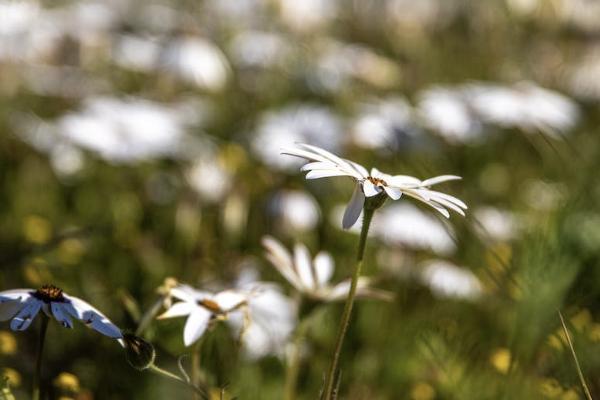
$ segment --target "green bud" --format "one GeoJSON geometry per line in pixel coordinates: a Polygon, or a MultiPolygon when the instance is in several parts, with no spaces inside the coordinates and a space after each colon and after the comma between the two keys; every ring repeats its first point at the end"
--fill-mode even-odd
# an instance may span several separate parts
{"type": "Polygon", "coordinates": [[[156,354],[153,345],[149,342],[131,333],[123,333],[123,340],[126,353],[126,357],[129,364],[134,368],[138,370],[143,370],[153,366],[156,354]]]}

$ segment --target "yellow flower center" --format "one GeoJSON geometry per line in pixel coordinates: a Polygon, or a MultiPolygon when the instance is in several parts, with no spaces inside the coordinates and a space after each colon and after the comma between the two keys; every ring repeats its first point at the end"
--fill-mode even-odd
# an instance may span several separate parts
{"type": "Polygon", "coordinates": [[[220,307],[215,301],[208,299],[203,299],[198,301],[198,304],[203,307],[214,313],[221,313],[222,311],[220,307]]]}
{"type": "Polygon", "coordinates": [[[386,181],[382,179],[369,176],[369,177],[366,178],[374,185],[377,186],[387,186],[387,182],[386,181]]]}
{"type": "Polygon", "coordinates": [[[33,296],[42,301],[46,303],[53,302],[61,302],[65,301],[63,294],[63,290],[53,285],[44,285],[32,294],[33,296]]]}

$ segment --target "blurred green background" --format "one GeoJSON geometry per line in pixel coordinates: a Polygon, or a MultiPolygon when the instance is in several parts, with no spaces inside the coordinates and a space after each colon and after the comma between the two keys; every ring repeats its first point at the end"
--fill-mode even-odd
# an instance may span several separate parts
{"type": "MultiPolygon", "coordinates": [[[[294,162],[278,154],[280,147],[300,141],[315,144],[370,167],[423,178],[445,174],[461,175],[464,180],[439,187],[469,204],[467,216],[443,221],[430,209],[404,199],[384,207],[368,242],[365,274],[379,280],[377,286],[396,293],[394,302],[358,302],[342,358],[341,399],[584,399],[557,312],[563,312],[592,395],[600,398],[600,188],[599,184],[600,4],[583,0],[350,0],[64,1],[56,2],[3,0],[0,9],[0,288],[37,287],[50,282],[98,307],[122,328],[134,330],[140,313],[152,305],[165,278],[172,277],[200,288],[235,286],[241,274],[250,270],[261,280],[279,283],[292,296],[291,288],[264,259],[260,239],[267,233],[290,245],[297,241],[332,254],[337,264],[334,282],[350,276],[359,235],[340,230],[340,208],[350,199],[352,183],[342,178],[306,182],[294,162]]],[[[82,327],[69,331],[50,324],[43,375],[51,399],[154,399],[190,397],[175,384],[130,368],[119,345],[82,327]]],[[[282,399],[286,357],[270,354],[250,359],[227,327],[219,326],[204,339],[201,358],[206,381],[241,399],[282,399]]],[[[298,399],[316,399],[331,355],[341,304],[327,304],[309,331],[299,376],[298,399]]],[[[38,324],[19,334],[0,324],[0,365],[18,399],[29,398],[38,324]]],[[[144,337],[156,344],[159,364],[176,372],[178,355],[191,353],[182,344],[183,320],[154,321],[144,337]]]]}

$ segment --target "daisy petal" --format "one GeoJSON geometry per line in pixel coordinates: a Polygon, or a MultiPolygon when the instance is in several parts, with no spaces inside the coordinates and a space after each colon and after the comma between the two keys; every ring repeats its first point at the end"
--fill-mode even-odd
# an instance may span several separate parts
{"type": "Polygon", "coordinates": [[[189,316],[186,322],[184,329],[184,342],[185,346],[189,346],[199,339],[205,331],[208,325],[211,315],[211,313],[203,308],[197,307],[189,316]]]}
{"type": "Polygon", "coordinates": [[[188,315],[193,311],[194,307],[193,303],[182,301],[184,302],[178,302],[174,304],[165,312],[157,317],[157,319],[164,319],[176,317],[180,317],[188,315]]]}
{"type": "Polygon", "coordinates": [[[397,200],[401,198],[402,194],[403,193],[401,189],[389,187],[390,186],[384,186],[383,188],[389,197],[394,200],[397,200]]]}
{"type": "Polygon", "coordinates": [[[229,290],[218,293],[214,298],[214,300],[224,312],[230,311],[238,307],[242,304],[246,302],[247,298],[244,294],[232,290],[229,290]]]}
{"type": "Polygon", "coordinates": [[[354,177],[351,175],[344,171],[336,169],[329,169],[327,170],[313,170],[309,171],[306,175],[306,179],[316,179],[329,177],[342,176],[349,176],[354,177]]]}
{"type": "Polygon", "coordinates": [[[381,192],[380,188],[375,186],[371,181],[367,180],[366,179],[363,183],[363,191],[366,197],[372,197],[377,195],[381,192]]]}
{"type": "Polygon", "coordinates": [[[67,312],[91,328],[104,335],[114,339],[122,338],[122,334],[120,329],[110,321],[107,317],[94,307],[88,303],[76,297],[64,295],[71,303],[72,307],[63,307],[67,312]]]}
{"type": "Polygon", "coordinates": [[[355,187],[352,197],[344,213],[343,219],[342,223],[343,229],[348,229],[354,225],[358,219],[363,208],[365,200],[365,196],[360,186],[358,183],[355,187]]]}
{"type": "Polygon", "coordinates": [[[67,313],[63,308],[61,303],[55,302],[51,302],[51,309],[53,317],[65,328],[73,328],[72,322],[67,313]]]}
{"type": "Polygon", "coordinates": [[[322,287],[326,285],[332,277],[334,269],[334,263],[332,258],[330,254],[326,252],[321,252],[317,254],[314,260],[314,267],[318,285],[322,287]]]}
{"type": "Polygon", "coordinates": [[[443,182],[455,180],[459,180],[463,179],[459,176],[451,175],[441,175],[443,176],[439,176],[427,179],[421,182],[422,187],[423,186],[430,186],[443,182]]]}
{"type": "Polygon", "coordinates": [[[311,265],[311,257],[309,252],[307,248],[302,244],[296,244],[294,251],[294,263],[297,273],[304,288],[309,289],[309,290],[314,288],[316,283],[316,279],[313,273],[311,265]]]}
{"type": "Polygon", "coordinates": [[[302,290],[302,285],[294,269],[292,257],[285,247],[276,240],[266,235],[262,240],[263,245],[267,251],[266,257],[271,263],[283,276],[289,282],[298,290],[302,290]]]}
{"type": "Polygon", "coordinates": [[[31,298],[26,301],[24,306],[16,315],[12,320],[10,326],[13,331],[22,331],[27,329],[33,320],[40,310],[42,306],[42,302],[34,298],[31,298]]]}

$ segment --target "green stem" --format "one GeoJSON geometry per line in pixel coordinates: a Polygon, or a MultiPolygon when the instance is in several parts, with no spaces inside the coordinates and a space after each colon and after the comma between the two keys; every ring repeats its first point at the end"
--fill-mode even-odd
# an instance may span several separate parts
{"type": "Polygon", "coordinates": [[[49,319],[44,313],[40,313],[42,318],[37,349],[36,362],[36,366],[33,384],[32,400],[40,400],[40,396],[41,392],[40,388],[41,384],[41,374],[42,358],[44,345],[49,319]]]}
{"type": "MultiPolygon", "coordinates": [[[[196,343],[192,355],[191,364],[191,382],[193,386],[199,385],[200,381],[200,367],[201,347],[203,339],[202,336],[196,343]]],[[[194,395],[193,399],[196,400],[200,399],[197,392],[194,395]]]]}
{"type": "Polygon", "coordinates": [[[576,354],[574,348],[571,338],[562,314],[559,310],[558,312],[561,322],[568,344],[573,358],[575,363],[578,374],[585,396],[587,400],[592,400],[592,396],[588,387],[576,354]]]}
{"type": "Polygon", "coordinates": [[[375,211],[375,207],[364,207],[363,214],[363,220],[358,249],[356,266],[352,277],[350,289],[345,304],[337,335],[335,349],[330,367],[327,374],[324,389],[322,393],[321,399],[326,400],[331,400],[335,398],[336,378],[339,360],[343,343],[349,324],[354,301],[355,300],[357,285],[361,272],[364,255],[368,233],[372,218],[375,211]]]}
{"type": "Polygon", "coordinates": [[[198,387],[193,384],[188,382],[179,376],[163,369],[153,364],[147,369],[159,375],[169,378],[178,382],[192,389],[196,395],[200,398],[206,398],[206,394],[198,387]]]}

